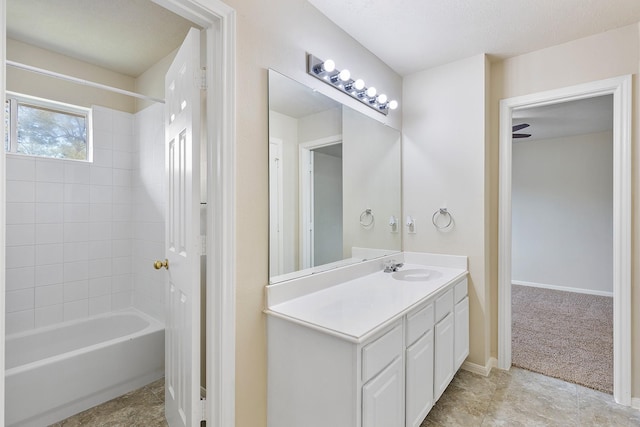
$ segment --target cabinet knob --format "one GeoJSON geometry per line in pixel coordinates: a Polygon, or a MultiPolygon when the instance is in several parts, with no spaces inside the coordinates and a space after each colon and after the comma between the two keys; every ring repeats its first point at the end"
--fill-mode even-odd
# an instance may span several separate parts
{"type": "Polygon", "coordinates": [[[164,267],[164,268],[168,270],[169,268],[169,264],[168,259],[163,260],[165,261],[156,260],[154,263],[154,267],[157,271],[158,270],[164,267]]]}

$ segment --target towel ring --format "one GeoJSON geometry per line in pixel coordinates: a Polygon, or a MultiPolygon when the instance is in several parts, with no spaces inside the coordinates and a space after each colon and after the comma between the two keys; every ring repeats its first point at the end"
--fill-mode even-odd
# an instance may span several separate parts
{"type": "Polygon", "coordinates": [[[374,216],[371,209],[366,209],[361,213],[360,218],[360,223],[363,227],[367,228],[373,225],[374,221],[374,216]],[[371,218],[367,221],[368,216],[369,217],[371,218]]]}
{"type": "Polygon", "coordinates": [[[432,222],[435,227],[439,229],[445,229],[451,226],[453,220],[452,215],[448,212],[447,208],[441,208],[434,212],[434,213],[432,217],[432,222]],[[441,215],[450,217],[447,223],[448,224],[442,225],[444,226],[438,225],[437,220],[440,215],[441,217],[441,215]]]}

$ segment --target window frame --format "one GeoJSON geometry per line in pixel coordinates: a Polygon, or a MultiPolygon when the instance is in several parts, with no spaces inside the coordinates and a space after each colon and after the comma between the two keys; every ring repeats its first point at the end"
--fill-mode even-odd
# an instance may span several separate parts
{"type": "Polygon", "coordinates": [[[13,155],[50,159],[86,162],[93,163],[93,140],[92,109],[75,105],[38,97],[32,96],[6,90],[5,101],[9,104],[7,126],[8,145],[5,150],[6,154],[13,155]],[[58,113],[81,116],[85,118],[86,136],[86,159],[76,159],[64,157],[53,157],[34,154],[30,154],[22,153],[17,151],[18,144],[17,133],[18,107],[19,105],[48,110],[58,113]]]}

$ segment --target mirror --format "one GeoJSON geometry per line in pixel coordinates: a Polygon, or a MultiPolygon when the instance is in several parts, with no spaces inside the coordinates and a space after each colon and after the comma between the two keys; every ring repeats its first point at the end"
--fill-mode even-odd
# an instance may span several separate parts
{"type": "Polygon", "coordinates": [[[269,128],[270,284],[394,253],[401,251],[401,139],[400,132],[385,125],[275,71],[269,69],[269,128]]]}

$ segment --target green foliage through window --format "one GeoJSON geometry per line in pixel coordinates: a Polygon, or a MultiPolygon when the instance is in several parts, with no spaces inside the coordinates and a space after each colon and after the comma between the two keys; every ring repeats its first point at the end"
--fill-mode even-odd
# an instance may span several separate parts
{"type": "Polygon", "coordinates": [[[59,108],[55,104],[44,101],[40,103],[22,100],[18,98],[8,98],[9,134],[8,151],[22,154],[55,158],[83,160],[88,160],[87,127],[88,113],[79,108],[73,112],[69,107],[59,108]]]}

